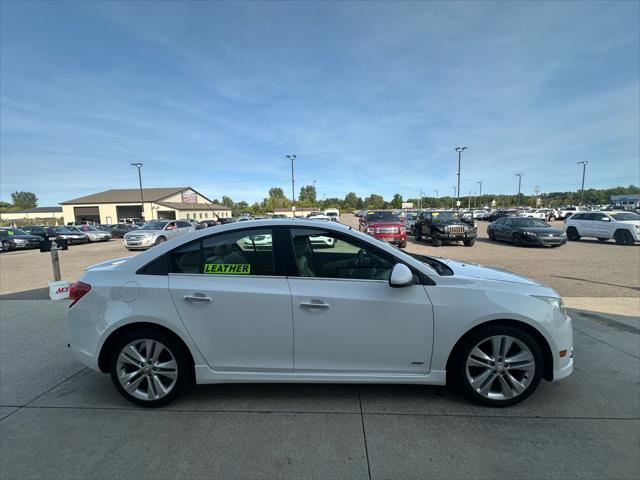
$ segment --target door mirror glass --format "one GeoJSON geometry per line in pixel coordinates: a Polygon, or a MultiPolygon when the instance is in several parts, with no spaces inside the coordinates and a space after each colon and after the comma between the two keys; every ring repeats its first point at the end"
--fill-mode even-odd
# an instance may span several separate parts
{"type": "Polygon", "coordinates": [[[413,274],[407,266],[403,264],[396,264],[393,268],[389,281],[390,287],[402,287],[407,286],[413,284],[413,274]]]}

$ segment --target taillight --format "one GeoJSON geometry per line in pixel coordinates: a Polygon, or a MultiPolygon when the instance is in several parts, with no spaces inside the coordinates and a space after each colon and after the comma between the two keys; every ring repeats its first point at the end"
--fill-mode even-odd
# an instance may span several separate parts
{"type": "Polygon", "coordinates": [[[92,286],[88,284],[80,281],[70,285],[69,292],[69,298],[72,302],[69,307],[70,308],[85,295],[90,291],[91,287],[92,286]]]}

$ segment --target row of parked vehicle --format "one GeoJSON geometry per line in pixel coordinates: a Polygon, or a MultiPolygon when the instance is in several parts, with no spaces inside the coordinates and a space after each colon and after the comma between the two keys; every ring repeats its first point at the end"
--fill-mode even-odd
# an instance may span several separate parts
{"type": "MultiPolygon", "coordinates": [[[[613,239],[619,245],[631,245],[640,240],[640,216],[633,212],[619,211],[593,211],[584,207],[577,207],[573,214],[566,215],[564,228],[553,227],[542,218],[532,215],[537,212],[519,211],[515,209],[493,211],[487,217],[491,222],[486,229],[490,241],[505,241],[517,246],[543,246],[558,247],[564,245],[568,240],[577,241],[584,237],[593,237],[603,242],[613,239]]],[[[477,237],[476,212],[472,211],[438,210],[428,210],[401,212],[385,210],[369,210],[359,214],[359,229],[379,239],[403,248],[407,245],[407,236],[414,236],[417,241],[429,240],[435,248],[445,243],[461,242],[466,246],[473,246],[477,237]]]]}

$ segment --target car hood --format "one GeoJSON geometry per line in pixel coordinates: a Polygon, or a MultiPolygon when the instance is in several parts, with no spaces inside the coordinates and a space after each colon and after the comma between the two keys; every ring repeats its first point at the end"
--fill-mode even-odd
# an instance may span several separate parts
{"type": "Polygon", "coordinates": [[[640,221],[636,220],[616,220],[615,224],[616,223],[622,223],[636,226],[640,225],[640,221]]]}
{"type": "Polygon", "coordinates": [[[442,261],[453,270],[454,275],[462,276],[479,279],[495,281],[547,287],[545,284],[521,275],[501,269],[470,263],[456,261],[442,258],[437,259],[442,261]]]}

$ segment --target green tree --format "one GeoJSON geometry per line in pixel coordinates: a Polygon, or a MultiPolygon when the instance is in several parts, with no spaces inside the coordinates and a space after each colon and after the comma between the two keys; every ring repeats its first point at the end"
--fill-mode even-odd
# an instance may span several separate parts
{"type": "Polygon", "coordinates": [[[234,204],[233,200],[229,197],[227,196],[223,196],[222,199],[222,205],[223,205],[231,209],[235,208],[234,207],[234,204]]]}
{"type": "Polygon", "coordinates": [[[7,202],[1,201],[0,202],[0,210],[4,210],[3,211],[12,207],[12,204],[7,202]]]}
{"type": "Polygon", "coordinates": [[[402,208],[403,199],[401,194],[397,193],[395,194],[394,194],[393,198],[390,203],[390,207],[396,209],[402,208]]]}
{"type": "Polygon", "coordinates": [[[299,200],[300,204],[311,206],[315,205],[316,201],[316,190],[314,186],[310,185],[305,186],[301,187],[298,200],[299,200]]]}
{"type": "Polygon", "coordinates": [[[269,211],[273,212],[279,208],[286,208],[291,206],[290,200],[285,197],[283,189],[279,187],[274,187],[269,190],[268,197],[264,199],[262,203],[262,207],[265,211],[269,211]]]}
{"type": "Polygon", "coordinates": [[[342,208],[349,211],[357,209],[362,208],[362,199],[357,196],[355,192],[349,192],[345,197],[342,203],[342,208]]]}
{"type": "Polygon", "coordinates": [[[364,204],[367,209],[382,209],[384,205],[384,198],[380,195],[372,193],[370,196],[364,199],[364,204]]]}
{"type": "Polygon", "coordinates": [[[33,192],[16,191],[11,194],[13,206],[23,209],[37,207],[37,197],[33,192]]]}

